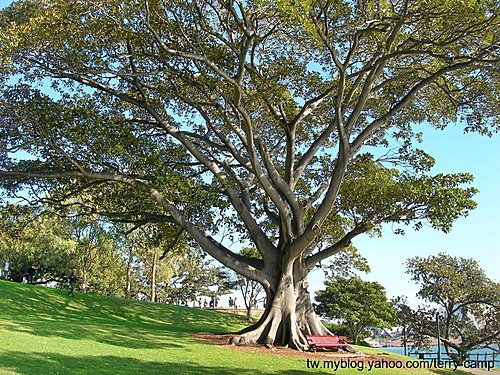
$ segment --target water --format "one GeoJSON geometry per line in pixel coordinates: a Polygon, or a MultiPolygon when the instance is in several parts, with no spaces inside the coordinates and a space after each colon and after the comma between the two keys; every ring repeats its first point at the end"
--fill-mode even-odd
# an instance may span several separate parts
{"type": "MultiPolygon", "coordinates": [[[[468,354],[470,360],[488,361],[495,360],[497,367],[500,362],[500,354],[497,354],[493,357],[494,350],[490,349],[484,348],[486,349],[479,349],[471,351],[468,354]],[[479,354],[479,356],[476,355],[479,354]]],[[[430,353],[425,355],[425,359],[428,360],[433,358],[437,358],[438,346],[431,346],[427,351],[421,350],[417,350],[407,347],[407,352],[409,356],[413,352],[417,351],[419,352],[430,353]]],[[[382,350],[404,355],[404,347],[383,347],[382,350]]],[[[446,354],[445,346],[441,346],[441,358],[444,360],[448,360],[449,358],[446,354]]],[[[411,357],[417,357],[414,353],[411,357]]]]}

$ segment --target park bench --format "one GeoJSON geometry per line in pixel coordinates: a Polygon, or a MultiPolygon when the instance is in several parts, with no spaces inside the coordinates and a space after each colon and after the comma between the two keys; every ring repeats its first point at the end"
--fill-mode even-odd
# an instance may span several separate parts
{"type": "Polygon", "coordinates": [[[341,337],[337,336],[331,336],[305,335],[309,345],[309,350],[315,351],[320,348],[323,349],[348,349],[349,345],[347,344],[344,336],[341,337]]]}

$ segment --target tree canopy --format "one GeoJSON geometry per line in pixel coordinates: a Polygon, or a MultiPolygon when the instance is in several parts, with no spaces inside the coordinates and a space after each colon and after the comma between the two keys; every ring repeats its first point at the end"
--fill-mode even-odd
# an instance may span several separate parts
{"type": "Polygon", "coordinates": [[[58,216],[32,209],[25,205],[12,205],[4,206],[0,211],[0,230],[2,234],[0,241],[0,259],[9,261],[10,267],[10,274],[9,279],[19,282],[24,281],[30,283],[46,284],[50,282],[59,287],[66,287],[68,277],[72,269],[75,269],[79,280],[79,289],[86,292],[116,296],[122,296],[125,276],[125,263],[119,252],[119,244],[114,228],[99,221],[93,221],[87,217],[83,220],[58,216]]]}
{"type": "Polygon", "coordinates": [[[398,310],[401,317],[413,331],[416,342],[425,342],[421,336],[437,337],[436,318],[441,326],[439,338],[444,345],[448,355],[458,364],[462,364],[466,359],[467,353],[473,350],[488,347],[497,352],[500,332],[500,284],[488,278],[480,266],[474,259],[457,257],[441,253],[427,258],[415,257],[407,261],[407,271],[415,282],[421,287],[417,296],[432,304],[414,309],[409,308],[405,303],[400,303],[398,310]]]}
{"type": "Polygon", "coordinates": [[[0,241],[0,259],[9,261],[10,267],[10,279],[20,282],[25,278],[32,282],[38,279],[44,282],[51,280],[63,281],[71,269],[77,266],[77,259],[76,255],[78,244],[74,237],[72,237],[73,228],[70,222],[57,217],[38,217],[32,210],[23,206],[13,205],[0,210],[0,230],[2,234],[0,241]]]}
{"type": "Polygon", "coordinates": [[[498,130],[498,2],[491,0],[362,0],[286,2],[224,0],[180,1],[132,0],[108,1],[22,0],[0,12],[0,181],[12,196],[28,189],[33,198],[134,223],[161,222],[183,231],[211,256],[241,275],[263,284],[270,305],[254,329],[234,341],[288,344],[301,350],[306,347],[305,333],[326,333],[315,316],[308,296],[306,275],[317,263],[347,248],[354,237],[366,232],[377,233],[383,223],[413,224],[418,228],[425,223],[448,232],[454,220],[467,214],[475,205],[471,199],[476,189],[464,186],[472,181],[470,174],[429,175],[434,159],[416,146],[420,137],[417,125],[426,124],[440,128],[458,120],[466,130],[489,135],[498,130]],[[255,247],[262,258],[244,257],[223,244],[226,236],[255,247]]]}
{"type": "Polygon", "coordinates": [[[378,283],[365,281],[357,277],[348,278],[339,278],[332,280],[326,281],[326,289],[318,291],[315,299],[318,303],[315,310],[321,315],[327,318],[339,320],[347,326],[350,332],[351,338],[356,345],[360,336],[368,327],[391,328],[396,321],[396,313],[393,302],[388,302],[384,287],[378,283]]]}
{"type": "Polygon", "coordinates": [[[152,224],[129,232],[130,225],[116,225],[91,217],[68,217],[55,215],[47,209],[41,212],[24,205],[12,204],[0,209],[0,262],[9,261],[9,279],[15,281],[42,284],[52,282],[54,286],[65,288],[71,271],[75,268],[78,281],[78,289],[84,292],[130,298],[143,294],[153,300],[172,303],[192,301],[201,295],[210,295],[215,287],[224,295],[232,285],[222,267],[216,267],[197,247],[190,248],[184,240],[172,238],[172,234],[160,227],[156,227],[152,224]]]}

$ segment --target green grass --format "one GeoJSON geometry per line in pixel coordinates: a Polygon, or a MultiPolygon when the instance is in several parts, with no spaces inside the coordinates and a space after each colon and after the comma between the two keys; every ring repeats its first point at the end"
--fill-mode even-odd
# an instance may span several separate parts
{"type": "Polygon", "coordinates": [[[404,355],[388,351],[384,351],[383,349],[379,348],[375,348],[364,346],[358,346],[352,345],[355,347],[359,350],[366,354],[373,355],[377,355],[390,356],[394,358],[407,359],[410,357],[404,355]]]}
{"type": "MultiPolygon", "coordinates": [[[[75,293],[75,297],[68,297],[64,291],[0,281],[0,374],[214,374],[235,374],[242,375],[265,374],[333,374],[334,369],[307,369],[305,358],[276,356],[271,352],[262,354],[239,351],[203,343],[191,337],[194,332],[233,332],[245,326],[241,318],[235,315],[182,307],[118,299],[75,293]]],[[[385,370],[369,372],[375,374],[449,374],[451,371],[385,370]]],[[[342,374],[359,373],[356,369],[337,372],[342,374]]]]}

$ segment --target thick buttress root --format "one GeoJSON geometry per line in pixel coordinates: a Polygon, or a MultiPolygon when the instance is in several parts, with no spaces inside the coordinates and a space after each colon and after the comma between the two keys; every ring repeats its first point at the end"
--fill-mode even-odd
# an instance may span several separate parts
{"type": "Polygon", "coordinates": [[[307,350],[309,346],[305,335],[326,335],[331,334],[320,321],[314,311],[304,276],[299,273],[294,284],[294,274],[289,263],[288,272],[282,276],[274,292],[270,290],[266,291],[268,304],[264,313],[257,323],[241,331],[239,335],[231,339],[230,343],[234,345],[257,344],[262,344],[269,348],[279,345],[292,348],[301,351],[307,350]]]}
{"type": "Polygon", "coordinates": [[[300,328],[294,312],[285,312],[280,309],[272,309],[263,320],[252,329],[232,338],[229,342],[234,345],[262,344],[269,348],[271,348],[277,345],[289,347],[301,351],[308,350],[309,347],[303,330],[309,334],[329,334],[328,330],[321,325],[321,323],[312,325],[308,323],[309,319],[303,319],[300,328]],[[321,332],[317,331],[320,326],[322,328],[321,332]]]}

